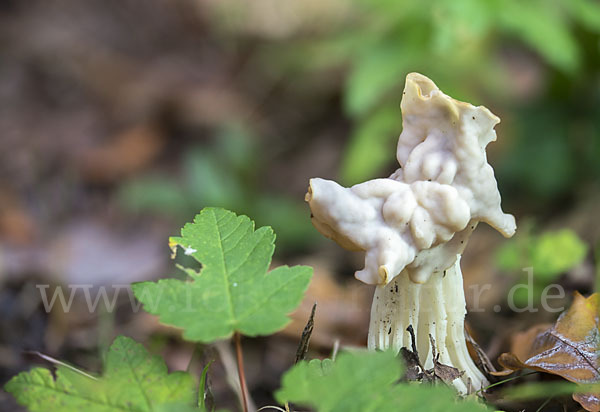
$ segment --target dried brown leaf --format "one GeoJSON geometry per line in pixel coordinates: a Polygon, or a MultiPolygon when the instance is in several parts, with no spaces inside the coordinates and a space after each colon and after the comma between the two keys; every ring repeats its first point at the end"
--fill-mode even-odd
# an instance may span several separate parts
{"type": "Polygon", "coordinates": [[[313,305],[310,316],[304,329],[302,333],[301,340],[298,347],[295,360],[295,364],[301,361],[306,359],[306,355],[308,351],[311,337],[313,331],[314,325],[314,318],[317,305],[316,301],[313,305]]]}
{"type": "MultiPolygon", "coordinates": [[[[600,295],[596,293],[586,298],[576,292],[574,301],[570,309],[565,312],[560,316],[555,325],[547,329],[543,326],[537,326],[524,333],[516,335],[512,347],[512,353],[504,353],[498,358],[499,363],[507,370],[531,369],[560,376],[569,381],[582,384],[595,383],[600,382],[600,352],[599,307],[600,295]]],[[[581,394],[573,396],[587,411],[598,411],[600,407],[600,397],[595,394],[581,394]]]]}
{"type": "Polygon", "coordinates": [[[422,367],[419,362],[418,356],[410,350],[404,347],[400,348],[400,354],[404,361],[406,367],[404,378],[409,381],[416,381],[422,379],[423,374],[422,371],[422,367]]]}
{"type": "Polygon", "coordinates": [[[434,366],[433,370],[435,377],[441,380],[447,384],[449,384],[464,374],[464,371],[460,371],[456,368],[451,366],[440,363],[436,358],[434,361],[434,366]]]}
{"type": "Polygon", "coordinates": [[[597,394],[574,394],[573,399],[583,406],[587,411],[594,412],[600,412],[600,396],[597,394]]]}
{"type": "Polygon", "coordinates": [[[439,353],[436,353],[436,347],[435,340],[431,334],[429,335],[433,358],[434,367],[424,372],[425,377],[434,382],[440,380],[447,384],[451,384],[451,382],[463,375],[464,371],[460,371],[456,368],[449,365],[446,365],[439,362],[439,353]]]}

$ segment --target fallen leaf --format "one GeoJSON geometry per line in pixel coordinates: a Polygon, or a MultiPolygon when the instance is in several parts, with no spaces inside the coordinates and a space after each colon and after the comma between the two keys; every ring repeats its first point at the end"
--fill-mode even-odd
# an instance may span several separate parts
{"type": "Polygon", "coordinates": [[[553,325],[550,323],[545,323],[536,325],[524,332],[517,333],[512,337],[511,348],[511,353],[515,355],[518,359],[527,359],[530,355],[531,348],[532,344],[537,337],[541,334],[551,329],[553,325]]]}
{"type": "MultiPolygon", "coordinates": [[[[449,365],[446,365],[439,362],[439,355],[434,361],[433,373],[436,379],[444,382],[449,385],[456,379],[460,377],[464,374],[464,371],[460,371],[456,368],[449,365]]],[[[469,388],[469,394],[471,391],[469,388]]]]}
{"type": "MultiPolygon", "coordinates": [[[[512,352],[500,355],[498,361],[505,369],[513,371],[526,368],[560,376],[569,381],[582,384],[596,383],[600,381],[600,350],[599,307],[600,295],[596,293],[587,298],[576,292],[574,301],[570,309],[561,314],[555,325],[549,328],[539,325],[522,334],[518,334],[513,341],[512,352]]],[[[596,394],[581,394],[573,396],[587,411],[600,411],[600,397],[596,394]]]]}
{"type": "Polygon", "coordinates": [[[306,356],[309,348],[310,340],[314,327],[314,318],[317,305],[316,301],[313,305],[309,319],[302,333],[301,340],[297,350],[295,362],[296,365],[299,361],[306,360],[306,356]]]}
{"type": "MultiPolygon", "coordinates": [[[[439,362],[439,353],[436,354],[436,344],[434,338],[430,333],[429,337],[434,361],[434,366],[432,370],[426,371],[425,375],[429,375],[433,372],[433,380],[441,380],[447,384],[451,384],[451,382],[463,375],[465,371],[460,371],[456,368],[449,365],[446,365],[439,362]]],[[[469,393],[471,392],[469,384],[469,393]]]]}
{"type": "Polygon", "coordinates": [[[142,123],[125,130],[109,141],[98,147],[91,148],[80,154],[78,164],[82,174],[88,181],[98,183],[111,183],[140,171],[154,160],[161,152],[165,145],[165,141],[161,131],[155,125],[142,123]]]}
{"type": "Polygon", "coordinates": [[[406,370],[404,377],[407,381],[416,381],[422,379],[423,372],[421,372],[422,368],[419,362],[418,357],[416,353],[404,347],[400,348],[400,354],[404,361],[405,366],[406,370]]]}
{"type": "Polygon", "coordinates": [[[424,369],[421,363],[418,355],[418,351],[416,347],[416,341],[414,331],[412,325],[409,325],[407,329],[411,337],[411,346],[412,350],[405,347],[400,348],[400,353],[405,362],[406,371],[404,378],[409,381],[422,380],[424,375],[424,369]]]}
{"type": "Polygon", "coordinates": [[[453,381],[463,375],[464,371],[460,371],[456,368],[439,362],[439,353],[436,353],[436,345],[433,336],[429,335],[433,358],[434,367],[426,370],[421,364],[416,346],[414,331],[411,324],[407,329],[411,336],[412,350],[404,347],[400,349],[400,353],[405,362],[406,370],[404,378],[409,381],[419,381],[433,383],[441,381],[448,385],[453,381]]]}
{"type": "Polygon", "coordinates": [[[600,412],[600,396],[597,394],[593,394],[587,393],[589,394],[574,394],[573,399],[583,406],[587,411],[594,412],[600,412]]]}

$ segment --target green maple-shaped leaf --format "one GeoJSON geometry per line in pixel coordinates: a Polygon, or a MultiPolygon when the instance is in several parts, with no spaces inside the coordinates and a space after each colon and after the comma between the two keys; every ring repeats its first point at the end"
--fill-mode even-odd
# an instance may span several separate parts
{"type": "Polygon", "coordinates": [[[32,412],[42,411],[79,412],[154,411],[182,411],[201,410],[193,407],[196,397],[196,385],[192,376],[184,372],[168,373],[165,363],[160,357],[151,355],[139,344],[129,338],[120,336],[116,339],[111,346],[107,355],[104,373],[101,377],[95,377],[64,365],[58,366],[54,377],[47,368],[35,368],[28,372],[23,372],[11,379],[5,386],[5,390],[13,394],[19,403],[25,406],[32,412]]]}
{"type": "Polygon", "coordinates": [[[405,411],[422,412],[477,412],[490,411],[486,406],[474,400],[458,401],[456,393],[450,388],[445,386],[432,386],[416,383],[397,383],[402,375],[402,367],[400,361],[393,352],[382,352],[342,353],[335,362],[314,360],[308,363],[302,361],[284,375],[281,388],[276,394],[276,399],[281,403],[292,402],[312,407],[321,412],[388,412],[405,411]]]}
{"type": "Polygon", "coordinates": [[[216,208],[205,208],[197,215],[193,223],[186,224],[181,232],[181,237],[170,237],[170,245],[173,250],[179,246],[203,265],[200,273],[188,268],[182,268],[191,278],[187,281],[164,279],[157,282],[145,282],[132,285],[135,295],[144,305],[144,309],[159,316],[161,322],[182,328],[184,338],[193,341],[210,342],[231,336],[236,331],[249,336],[268,335],[284,327],[289,321],[287,314],[298,306],[312,276],[312,268],[304,266],[281,266],[267,273],[274,250],[275,235],[270,227],[264,227],[254,230],[254,224],[247,216],[238,216],[229,211],[216,208]]]}

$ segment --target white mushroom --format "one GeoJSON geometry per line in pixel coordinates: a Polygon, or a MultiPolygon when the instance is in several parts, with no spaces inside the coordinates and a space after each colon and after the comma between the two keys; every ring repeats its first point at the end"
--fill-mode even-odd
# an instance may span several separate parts
{"type": "Polygon", "coordinates": [[[306,198],[313,214],[312,222],[320,232],[349,250],[365,250],[365,267],[354,275],[363,282],[377,285],[372,307],[368,344],[371,349],[380,349],[410,347],[410,336],[406,329],[411,324],[415,332],[417,348],[426,369],[434,366],[429,334],[434,338],[442,363],[456,367],[465,374],[452,382],[459,392],[467,393],[469,385],[477,390],[488,383],[468,354],[464,332],[466,308],[459,260],[470,235],[480,220],[490,224],[506,237],[512,236],[516,228],[514,216],[503,213],[500,204],[501,200],[492,168],[487,162],[485,147],[496,138],[494,127],[500,120],[486,108],[458,101],[442,93],[430,79],[417,73],[407,75],[402,103],[403,129],[398,141],[397,156],[400,168],[388,178],[376,179],[347,188],[332,181],[312,178],[306,198]]]}

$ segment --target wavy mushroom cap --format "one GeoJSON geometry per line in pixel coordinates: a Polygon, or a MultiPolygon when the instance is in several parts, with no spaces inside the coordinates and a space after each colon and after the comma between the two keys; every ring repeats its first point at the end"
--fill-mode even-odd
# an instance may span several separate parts
{"type": "Polygon", "coordinates": [[[388,178],[376,179],[347,188],[332,181],[316,178],[310,180],[310,186],[306,198],[311,208],[313,225],[323,234],[349,250],[365,250],[365,268],[355,274],[358,279],[370,284],[386,284],[405,269],[413,282],[424,283],[434,273],[446,270],[455,263],[456,255],[462,252],[470,235],[480,220],[490,224],[506,237],[512,236],[516,229],[514,216],[502,212],[500,196],[492,167],[487,163],[486,146],[497,138],[494,127],[500,120],[486,108],[458,101],[446,95],[428,78],[412,72],[407,78],[401,106],[403,118],[403,130],[398,140],[397,155],[401,167],[388,178]]]}

